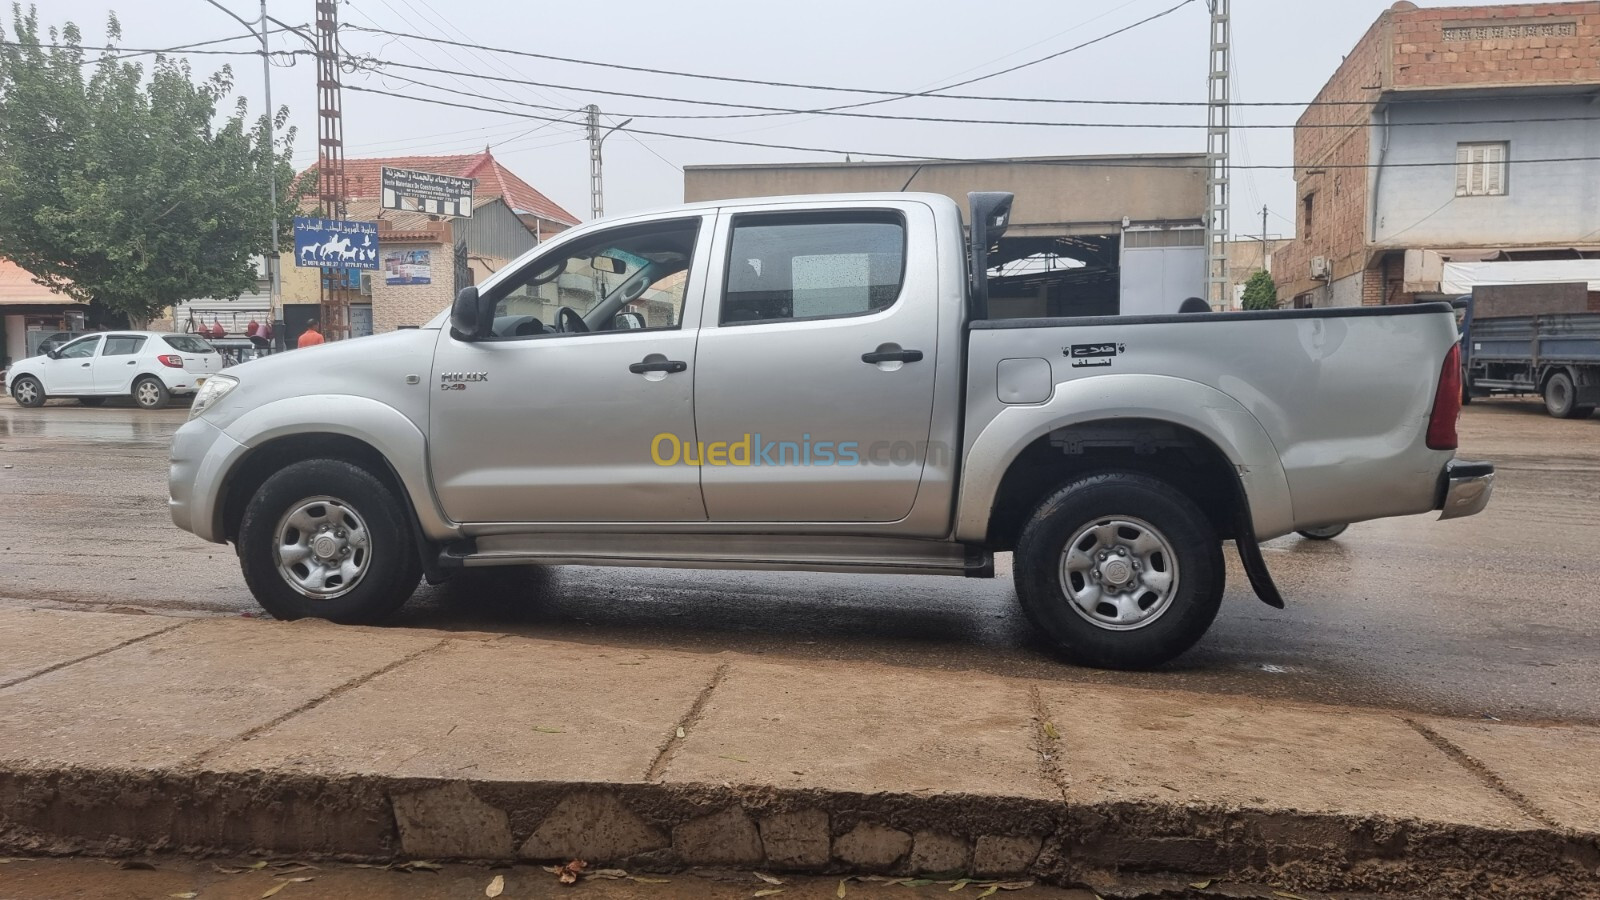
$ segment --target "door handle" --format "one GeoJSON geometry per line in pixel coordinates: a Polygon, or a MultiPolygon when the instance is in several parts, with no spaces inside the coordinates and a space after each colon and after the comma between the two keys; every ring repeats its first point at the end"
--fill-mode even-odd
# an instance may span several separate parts
{"type": "Polygon", "coordinates": [[[91,363],[87,362],[82,364],[81,363],[81,367],[90,367],[91,363]]]}
{"type": "Polygon", "coordinates": [[[655,372],[680,373],[687,369],[687,363],[682,361],[670,360],[641,362],[630,364],[628,368],[631,373],[640,374],[655,372]]]}
{"type": "Polygon", "coordinates": [[[884,362],[898,361],[907,363],[921,361],[924,356],[923,351],[910,349],[891,351],[876,351],[865,353],[860,357],[864,363],[873,364],[884,362]]]}

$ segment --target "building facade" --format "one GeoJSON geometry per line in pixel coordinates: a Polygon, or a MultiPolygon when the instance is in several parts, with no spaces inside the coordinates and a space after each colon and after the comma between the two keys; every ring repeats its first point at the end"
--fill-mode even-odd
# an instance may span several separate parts
{"type": "Polygon", "coordinates": [[[1495,284],[1537,275],[1537,269],[1515,263],[1587,259],[1600,277],[1600,155],[1600,1],[1426,8],[1402,0],[1377,18],[1297,122],[1294,157],[1297,192],[1296,240],[1276,254],[1274,276],[1286,305],[1310,307],[1407,303],[1459,293],[1469,270],[1495,284]]]}

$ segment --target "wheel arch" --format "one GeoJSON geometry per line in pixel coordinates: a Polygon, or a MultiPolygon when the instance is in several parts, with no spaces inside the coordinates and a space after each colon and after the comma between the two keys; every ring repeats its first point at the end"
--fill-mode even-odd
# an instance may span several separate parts
{"type": "Polygon", "coordinates": [[[393,407],[368,398],[325,395],[310,397],[287,398],[255,408],[223,429],[240,446],[235,459],[228,461],[215,506],[216,534],[235,538],[243,507],[267,477],[290,462],[318,456],[359,464],[394,488],[412,513],[421,536],[441,542],[458,536],[458,528],[444,517],[433,496],[428,472],[426,438],[413,422],[393,407]]]}
{"type": "Polygon", "coordinates": [[[1257,537],[1264,539],[1292,531],[1295,520],[1287,480],[1276,448],[1261,424],[1236,400],[1209,386],[1168,376],[1118,375],[1058,384],[1052,398],[1042,405],[1006,407],[976,438],[967,453],[957,515],[956,539],[1007,550],[1032,504],[1075,474],[1110,469],[1138,471],[1165,477],[1207,509],[1220,534],[1231,534],[1241,492],[1257,537]]]}

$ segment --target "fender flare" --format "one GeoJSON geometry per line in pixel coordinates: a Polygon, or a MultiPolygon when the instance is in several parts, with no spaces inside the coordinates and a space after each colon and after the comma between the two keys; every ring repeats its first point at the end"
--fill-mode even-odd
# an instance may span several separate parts
{"type": "Polygon", "coordinates": [[[372,399],[352,395],[320,394],[279,399],[255,408],[229,423],[222,432],[239,445],[222,464],[230,474],[239,461],[252,451],[276,439],[298,435],[335,434],[356,439],[371,446],[383,457],[400,483],[423,536],[433,541],[459,540],[459,527],[445,516],[432,491],[428,465],[427,437],[409,418],[391,406],[372,399]]]}
{"type": "Polygon", "coordinates": [[[1170,376],[1131,373],[1101,376],[1055,384],[1052,396],[1042,404],[1008,406],[992,419],[968,446],[964,458],[955,529],[955,540],[978,543],[986,539],[990,514],[1004,474],[1026,447],[1053,430],[1080,424],[1121,419],[1147,419],[1185,427],[1212,442],[1237,471],[1252,534],[1262,540],[1292,532],[1295,521],[1288,481],[1275,445],[1260,422],[1239,401],[1209,385],[1170,376]]]}

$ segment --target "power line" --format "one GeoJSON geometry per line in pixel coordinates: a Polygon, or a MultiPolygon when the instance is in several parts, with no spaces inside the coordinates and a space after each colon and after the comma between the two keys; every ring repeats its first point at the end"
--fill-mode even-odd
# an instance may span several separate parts
{"type": "MultiPolygon", "coordinates": [[[[970,97],[937,93],[1003,75],[1053,59],[1105,40],[1170,14],[1195,0],[1182,0],[1174,6],[1124,27],[1066,49],[991,73],[920,92],[840,87],[703,74],[588,60],[535,52],[465,43],[444,38],[379,28],[348,25],[348,29],[463,48],[616,70],[753,85],[846,93],[879,95],[891,100],[927,96],[955,99],[1010,99],[970,97]]],[[[1039,101],[1044,102],[1078,102],[1074,101],[1039,101]]],[[[1033,102],[1031,98],[1017,102],[1033,102]]],[[[1081,101],[1089,103],[1109,101],[1081,101]]]]}
{"type": "MultiPolygon", "coordinates": [[[[263,50],[213,50],[191,49],[195,47],[248,37],[259,40],[258,34],[203,42],[197,44],[166,48],[131,48],[111,46],[99,46],[53,43],[42,43],[7,41],[0,41],[0,46],[17,47],[30,47],[42,49],[64,49],[94,51],[125,54],[111,59],[127,58],[132,56],[152,54],[163,54],[179,52],[201,55],[236,56],[262,56],[263,50]]],[[[281,56],[295,56],[314,55],[309,51],[272,51],[266,55],[281,56]]],[[[99,62],[99,58],[84,62],[99,62]]]]}
{"type": "MultiPolygon", "coordinates": [[[[1071,128],[1157,129],[1201,130],[1210,127],[1205,123],[1152,123],[1062,122],[861,113],[779,108],[634,94],[579,87],[563,86],[573,90],[646,99],[768,110],[765,115],[817,114],[877,120],[982,125],[1071,128]]],[[[1523,118],[1391,123],[1391,127],[1491,124],[1511,124],[1600,120],[1596,117],[1531,117],[1523,118]]],[[[569,111],[568,108],[517,100],[501,100],[468,90],[464,91],[389,73],[378,73],[410,84],[482,100],[553,111],[569,111]]],[[[488,80],[528,83],[521,79],[510,79],[467,71],[388,61],[362,60],[368,66],[387,66],[488,80]]],[[[1365,122],[1307,124],[1281,123],[1235,124],[1234,129],[1348,129],[1370,124],[1365,122]]],[[[739,115],[707,115],[632,113],[614,113],[617,117],[663,120],[695,120],[745,118],[739,115]]]]}
{"type": "MultiPolygon", "coordinates": [[[[832,92],[932,99],[1041,104],[1174,107],[1206,107],[1207,101],[1165,100],[1130,100],[1078,98],[1054,98],[912,92],[871,88],[844,87],[715,75],[626,65],[506,48],[481,46],[425,35],[347,24],[344,29],[504,54],[608,69],[751,85],[832,92]]],[[[1332,101],[1255,101],[1230,103],[1234,107],[1293,108],[1330,107],[1371,107],[1373,102],[1364,100],[1332,101]]],[[[721,106],[763,109],[774,108],[603,91],[532,81],[518,81],[530,85],[624,96],[721,106]]],[[[1568,97],[1572,94],[1546,94],[1524,95],[1524,99],[1544,99],[1568,97]]],[[[1394,99],[1387,101],[1392,105],[1435,101],[1394,99]]],[[[781,110],[785,112],[809,112],[809,110],[781,110]]]]}
{"type": "MultiPolygon", "coordinates": [[[[1061,160],[991,157],[970,158],[929,156],[745,141],[719,137],[710,137],[632,128],[632,133],[699,142],[839,155],[870,156],[909,161],[966,163],[1001,162],[1022,165],[1066,165],[1083,167],[1136,168],[1198,168],[1198,165],[1153,161],[1145,162],[1097,162],[1092,159],[1061,160]]],[[[1310,167],[1295,165],[1230,165],[1229,169],[1248,170],[1292,170],[1302,168],[1314,168],[1324,170],[1355,169],[1387,169],[1453,167],[1459,164],[1453,160],[1432,162],[1369,164],[1326,164],[1310,167]]],[[[547,116],[470,105],[441,99],[415,96],[371,88],[346,85],[349,90],[475,111],[496,113],[541,121],[559,122],[563,120],[547,116]]],[[[1600,155],[1505,160],[1507,165],[1600,161],[1600,155]]]]}

